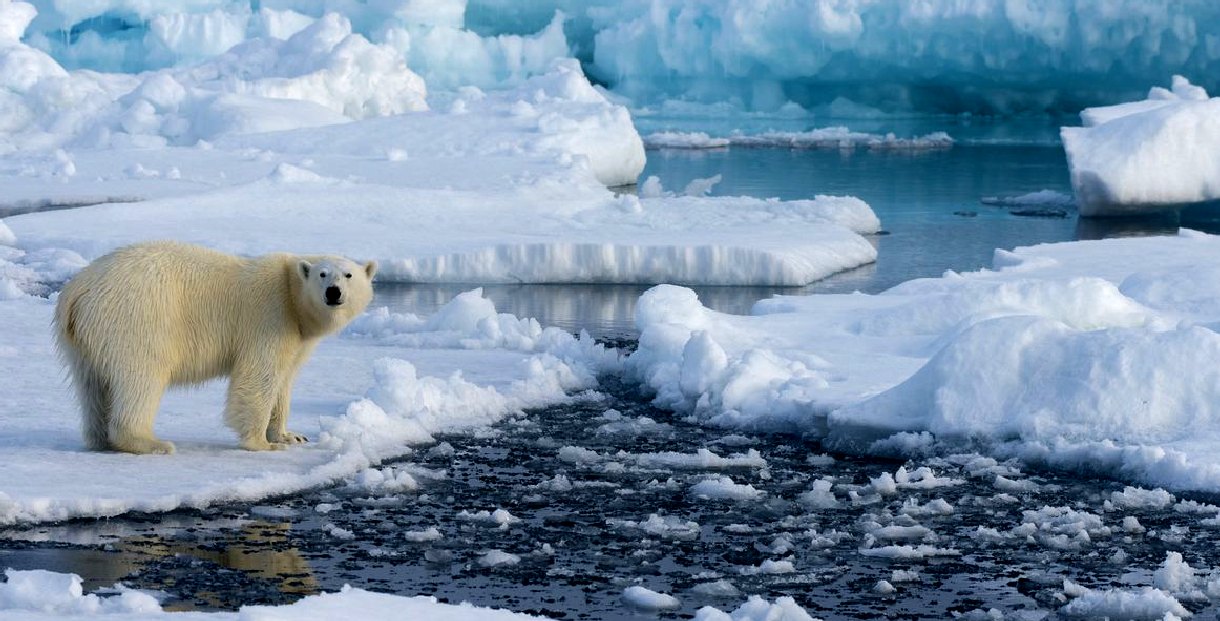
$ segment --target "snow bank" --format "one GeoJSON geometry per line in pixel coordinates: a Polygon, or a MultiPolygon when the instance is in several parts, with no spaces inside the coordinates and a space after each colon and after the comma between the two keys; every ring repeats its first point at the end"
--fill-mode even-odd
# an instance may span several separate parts
{"type": "Polygon", "coordinates": [[[1085,127],[1063,127],[1061,133],[1070,168],[1073,188],[1083,216],[1129,215],[1172,206],[1220,199],[1220,98],[1208,98],[1206,91],[1175,74],[1171,90],[1158,87],[1152,89],[1145,100],[1101,108],[1086,109],[1081,114],[1085,127]]]}
{"type": "Polygon", "coordinates": [[[232,621],[255,619],[262,621],[305,621],[343,618],[382,619],[423,618],[445,621],[479,620],[500,621],[539,619],[533,616],[503,610],[477,607],[464,603],[456,605],[439,603],[434,597],[408,597],[372,592],[346,586],[337,592],[308,596],[293,604],[281,606],[244,606],[236,613],[166,612],[155,598],[145,593],[121,588],[118,595],[105,597],[82,593],[82,581],[79,576],[38,570],[28,571],[6,570],[7,583],[0,584],[0,614],[7,619],[26,621],[95,617],[133,621],[176,619],[196,621],[232,621]]]}
{"type": "MultiPolygon", "coordinates": [[[[68,618],[99,618],[129,621],[153,621],[169,619],[192,621],[235,621],[256,619],[260,621],[304,621],[358,618],[371,620],[417,618],[439,621],[512,621],[544,618],[500,609],[477,607],[467,603],[455,604],[439,603],[435,597],[419,596],[410,597],[376,592],[345,586],[340,591],[307,596],[292,604],[280,606],[246,605],[236,612],[165,612],[153,596],[118,585],[117,595],[84,594],[80,576],[40,570],[18,571],[9,569],[5,573],[7,581],[0,584],[0,616],[17,621],[45,621],[68,618]]],[[[758,596],[752,596],[729,614],[710,606],[701,608],[694,618],[704,621],[814,621],[791,597],[779,597],[772,603],[758,596]]],[[[623,591],[624,604],[643,611],[677,610],[682,605],[677,598],[639,586],[631,586],[623,591]]],[[[500,561],[513,555],[492,549],[484,557],[500,561]]]]}
{"type": "MultiPolygon", "coordinates": [[[[165,70],[136,75],[67,71],[40,51],[18,42],[0,47],[0,73],[7,90],[0,103],[6,121],[0,127],[0,152],[61,147],[155,147],[167,145],[192,145],[224,135],[263,132],[340,123],[351,120],[427,109],[424,83],[390,47],[376,45],[352,31],[350,22],[337,14],[329,14],[283,40],[269,36],[253,39],[189,68],[165,70]]],[[[13,3],[5,11],[28,5],[13,3]]]]}
{"type": "Polygon", "coordinates": [[[795,433],[820,438],[841,450],[870,451],[877,439],[921,436],[918,449],[936,443],[980,445],[1003,456],[1017,456],[1052,466],[1089,469],[1159,486],[1215,491],[1220,470],[1220,387],[1220,290],[1209,266],[1220,256],[1220,238],[1185,231],[1180,236],[1055,244],[996,252],[995,269],[908,282],[878,295],[782,296],[759,302],[748,317],[724,315],[702,307],[693,291],[673,286],[656,286],[641,297],[635,318],[641,331],[638,351],[627,361],[631,374],[653,390],[658,404],[716,426],[795,433]]]}
{"type": "Polygon", "coordinates": [[[115,515],[129,511],[160,511],[258,499],[330,483],[363,472],[361,480],[371,484],[376,477],[384,489],[410,489],[415,481],[397,475],[387,484],[386,473],[365,470],[384,460],[412,452],[412,446],[431,442],[433,433],[481,428],[519,410],[561,402],[570,394],[596,386],[597,375],[620,367],[619,357],[591,341],[552,331],[544,340],[507,342],[490,338],[476,327],[495,318],[520,325],[537,325],[495,313],[495,307],[472,292],[440,310],[439,316],[481,317],[467,333],[455,337],[456,323],[446,322],[433,333],[417,332],[425,345],[408,348],[374,336],[342,336],[324,341],[303,369],[295,387],[292,426],[316,442],[286,451],[259,454],[241,450],[221,420],[224,386],[217,382],[192,391],[170,391],[157,420],[157,434],[177,442],[178,454],[161,458],[85,451],[80,440],[75,402],[62,376],[48,329],[54,304],[44,299],[22,296],[0,303],[0,363],[6,370],[0,380],[0,415],[6,430],[0,444],[0,524],[115,515]]]}

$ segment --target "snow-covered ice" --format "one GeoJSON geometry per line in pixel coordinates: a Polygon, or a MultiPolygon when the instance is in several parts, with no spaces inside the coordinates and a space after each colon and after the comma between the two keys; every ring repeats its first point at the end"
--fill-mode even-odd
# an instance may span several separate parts
{"type": "Polygon", "coordinates": [[[1150,484],[1181,489],[1219,490],[1215,429],[1220,343],[1214,330],[1220,319],[1220,295],[1208,266],[1220,253],[1220,238],[1184,230],[1179,236],[1051,244],[996,252],[994,269],[909,282],[878,295],[781,296],[757,303],[751,316],[729,316],[706,309],[689,289],[657,286],[641,297],[636,317],[641,333],[639,349],[627,362],[631,373],[655,391],[655,402],[710,424],[730,428],[787,432],[816,437],[844,450],[867,451],[874,441],[894,434],[931,432],[926,441],[980,443],[996,453],[1059,467],[1091,469],[1150,484]]]}
{"type": "Polygon", "coordinates": [[[681,604],[679,600],[671,595],[654,591],[642,586],[633,585],[623,591],[623,600],[628,605],[641,610],[652,611],[668,610],[680,608],[681,604]]]}
{"type": "Polygon", "coordinates": [[[1153,87],[1144,100],[1100,108],[1086,109],[1080,114],[1085,127],[1063,127],[1061,133],[1071,173],[1071,180],[1082,216],[1132,215],[1187,204],[1220,199],[1220,111],[1220,98],[1209,98],[1207,92],[1179,75],[1174,75],[1171,89],[1153,87]]]}
{"type": "MultiPolygon", "coordinates": [[[[223,385],[214,382],[198,389],[169,392],[158,417],[158,435],[175,439],[180,452],[150,468],[150,460],[126,454],[84,452],[79,435],[75,404],[56,358],[49,329],[53,304],[45,299],[23,296],[0,303],[0,355],[7,361],[0,415],[6,422],[0,452],[4,457],[0,472],[0,522],[60,520],[75,517],[114,515],[131,510],[159,511],[257,499],[331,482],[362,472],[383,460],[410,452],[412,445],[430,442],[433,433],[482,427],[520,410],[567,399],[570,393],[595,386],[597,374],[618,365],[617,354],[565,334],[552,343],[561,349],[480,348],[478,331],[469,333],[470,341],[444,349],[409,349],[390,345],[372,346],[364,339],[346,335],[324,341],[302,371],[294,394],[293,425],[317,442],[289,451],[259,454],[241,450],[221,420],[223,385]]],[[[459,313],[453,306],[473,306],[487,318],[496,318],[495,308],[476,295],[455,300],[446,312],[459,313]]],[[[409,485],[409,473],[375,471],[381,487],[409,485]]]]}
{"type": "Polygon", "coordinates": [[[630,97],[640,105],[659,106],[672,99],[753,110],[822,109],[845,114],[1061,111],[1101,97],[1127,94],[1132,84],[1146,83],[1174,71],[1215,79],[1217,59],[1206,36],[1220,19],[1211,3],[1135,0],[1112,3],[1065,2],[1034,5],[1003,0],[819,3],[814,11],[800,3],[761,7],[743,0],[709,3],[680,0],[571,0],[336,3],[299,0],[260,2],[213,0],[167,3],[108,0],[57,2],[39,0],[39,17],[24,39],[72,67],[133,72],[195,62],[261,36],[288,37],[318,21],[326,10],[344,9],[357,32],[392,49],[431,84],[495,86],[541,72],[552,59],[580,52],[588,70],[619,96],[630,97]]]}
{"type": "Polygon", "coordinates": [[[67,618],[98,618],[128,621],[176,619],[183,621],[235,621],[248,619],[305,621],[344,618],[380,619],[425,618],[441,621],[494,620],[510,621],[541,618],[505,610],[441,603],[432,597],[405,597],[345,587],[340,591],[309,596],[293,604],[284,606],[244,606],[240,611],[228,613],[176,612],[164,611],[154,596],[138,591],[122,589],[118,595],[105,597],[83,592],[81,578],[76,575],[37,570],[25,571],[7,570],[5,583],[0,583],[0,616],[15,621],[36,621],[67,618]]]}

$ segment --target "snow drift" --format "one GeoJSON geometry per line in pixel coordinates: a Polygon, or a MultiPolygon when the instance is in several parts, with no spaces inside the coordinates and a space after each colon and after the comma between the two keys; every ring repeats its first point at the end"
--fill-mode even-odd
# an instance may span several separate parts
{"type": "Polygon", "coordinates": [[[654,287],[639,300],[636,320],[641,332],[639,349],[628,361],[632,373],[655,391],[655,402],[718,426],[788,432],[824,439],[829,445],[851,451],[872,451],[874,442],[920,451],[937,442],[978,447],[1055,466],[1093,470],[1161,486],[1214,491],[1220,489],[1219,429],[1220,425],[1220,293],[1210,259],[1220,258],[1220,238],[1185,231],[1181,236],[1053,244],[996,252],[995,269],[908,282],[878,295],[782,296],[759,302],[749,317],[723,315],[704,308],[690,290],[669,286],[654,287]]]}

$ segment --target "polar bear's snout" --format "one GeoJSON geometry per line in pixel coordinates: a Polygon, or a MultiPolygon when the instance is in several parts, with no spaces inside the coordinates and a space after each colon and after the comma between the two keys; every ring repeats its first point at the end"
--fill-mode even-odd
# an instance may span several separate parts
{"type": "Polygon", "coordinates": [[[337,306],[342,304],[343,302],[341,289],[335,285],[330,285],[325,290],[325,301],[328,306],[337,306]]]}

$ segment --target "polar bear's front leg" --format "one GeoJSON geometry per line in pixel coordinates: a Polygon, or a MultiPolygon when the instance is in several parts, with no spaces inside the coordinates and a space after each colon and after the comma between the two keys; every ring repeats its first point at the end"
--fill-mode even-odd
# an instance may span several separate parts
{"type": "Polygon", "coordinates": [[[302,434],[287,430],[287,421],[290,410],[291,392],[294,377],[286,378],[281,387],[275,404],[272,409],[270,420],[266,432],[266,440],[271,443],[296,444],[308,442],[308,438],[302,434]]]}
{"type": "Polygon", "coordinates": [[[235,364],[231,375],[225,411],[225,422],[238,433],[242,448],[253,451],[285,449],[286,445],[279,442],[269,442],[267,433],[279,388],[273,363],[268,360],[254,358],[240,360],[235,364]]]}

